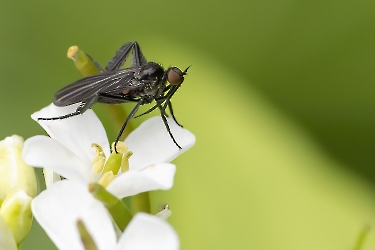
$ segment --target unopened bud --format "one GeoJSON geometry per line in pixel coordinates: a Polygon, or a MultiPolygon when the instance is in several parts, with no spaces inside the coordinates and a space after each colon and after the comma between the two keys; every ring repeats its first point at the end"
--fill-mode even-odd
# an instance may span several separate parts
{"type": "Polygon", "coordinates": [[[0,215],[0,249],[9,250],[17,250],[17,245],[14,239],[12,232],[11,232],[3,218],[0,215]]]}
{"type": "Polygon", "coordinates": [[[25,193],[22,189],[18,188],[14,188],[7,196],[2,205],[0,209],[0,215],[4,220],[12,233],[17,244],[20,244],[25,238],[29,232],[31,227],[32,221],[32,217],[31,204],[32,198],[25,193]]]}
{"type": "Polygon", "coordinates": [[[4,140],[0,141],[0,165],[1,169],[0,182],[0,199],[3,200],[5,199],[7,195],[13,188],[18,187],[26,192],[27,195],[31,197],[35,197],[37,193],[37,185],[35,173],[33,168],[25,164],[21,156],[23,145],[23,138],[14,134],[13,136],[5,138],[4,140]]]}

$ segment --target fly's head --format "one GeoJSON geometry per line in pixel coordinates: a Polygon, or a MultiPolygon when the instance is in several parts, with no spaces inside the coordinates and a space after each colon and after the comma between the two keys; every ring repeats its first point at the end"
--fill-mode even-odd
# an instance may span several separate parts
{"type": "Polygon", "coordinates": [[[183,71],[182,72],[179,68],[175,67],[171,67],[167,70],[166,75],[167,73],[167,81],[172,85],[176,86],[182,84],[182,83],[184,80],[184,75],[186,75],[188,70],[190,66],[183,71]]]}

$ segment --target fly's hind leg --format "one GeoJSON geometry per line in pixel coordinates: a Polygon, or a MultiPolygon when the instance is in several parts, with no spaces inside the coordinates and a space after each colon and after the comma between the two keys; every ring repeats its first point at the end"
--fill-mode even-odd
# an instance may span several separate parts
{"type": "Polygon", "coordinates": [[[140,66],[144,65],[147,61],[140,48],[138,43],[136,42],[130,42],[125,44],[118,50],[117,51],[115,55],[108,63],[105,69],[107,71],[112,71],[118,69],[125,64],[126,61],[130,53],[132,53],[131,60],[131,66],[134,67],[140,66]]]}

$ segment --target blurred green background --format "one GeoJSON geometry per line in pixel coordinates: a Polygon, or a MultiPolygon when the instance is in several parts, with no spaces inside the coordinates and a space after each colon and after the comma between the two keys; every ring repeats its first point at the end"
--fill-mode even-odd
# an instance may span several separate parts
{"type": "MultiPolygon", "coordinates": [[[[173,100],[177,119],[197,136],[197,145],[174,162],[178,167],[174,188],[168,192],[153,192],[152,200],[155,211],[159,203],[168,202],[174,214],[170,221],[179,234],[184,249],[352,249],[364,223],[372,224],[375,220],[375,129],[374,107],[375,81],[375,1],[295,1],[291,0],[207,1],[47,1],[2,1],[0,12],[1,33],[0,48],[0,96],[1,138],[17,133],[25,138],[44,132],[31,118],[30,114],[51,103],[55,91],[81,77],[66,56],[66,50],[71,45],[78,45],[104,66],[124,42],[137,40],[148,60],[160,62],[165,66],[176,65],[182,68],[192,65],[184,84],[173,100]]],[[[35,222],[33,229],[22,249],[55,249],[35,222]]],[[[103,107],[96,104],[95,109],[107,128],[109,137],[114,139],[117,133],[103,107]]],[[[375,245],[375,232],[371,231],[363,249],[373,249],[375,245]]]]}

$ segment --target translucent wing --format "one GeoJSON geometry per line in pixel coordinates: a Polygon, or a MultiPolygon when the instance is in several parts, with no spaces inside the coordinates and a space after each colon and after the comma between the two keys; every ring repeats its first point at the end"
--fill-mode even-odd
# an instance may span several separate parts
{"type": "Polygon", "coordinates": [[[80,102],[85,102],[91,99],[95,95],[103,94],[120,93],[130,88],[131,89],[130,83],[134,80],[134,73],[140,70],[139,66],[138,67],[130,68],[118,70],[110,72],[106,72],[86,77],[79,80],[63,88],[56,93],[53,103],[57,106],[65,106],[80,102]]]}

